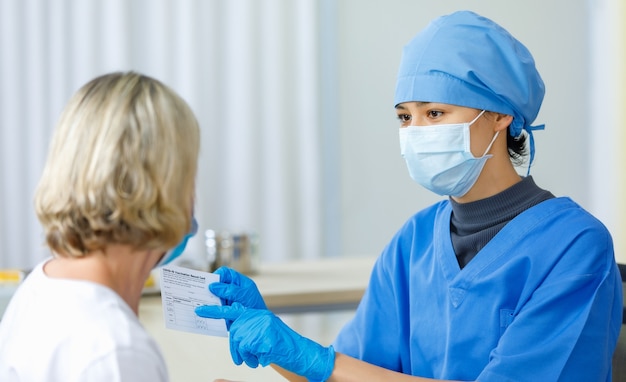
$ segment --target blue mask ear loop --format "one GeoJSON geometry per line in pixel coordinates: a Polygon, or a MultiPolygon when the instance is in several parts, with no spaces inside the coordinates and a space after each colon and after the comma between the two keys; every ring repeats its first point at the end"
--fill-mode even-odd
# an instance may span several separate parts
{"type": "Polygon", "coordinates": [[[534,160],[535,149],[534,144],[534,139],[533,134],[532,132],[536,130],[542,130],[546,129],[544,124],[541,125],[533,126],[528,126],[524,127],[524,130],[526,130],[529,136],[530,156],[530,160],[528,166],[527,175],[525,176],[529,176],[531,166],[534,160]]]}

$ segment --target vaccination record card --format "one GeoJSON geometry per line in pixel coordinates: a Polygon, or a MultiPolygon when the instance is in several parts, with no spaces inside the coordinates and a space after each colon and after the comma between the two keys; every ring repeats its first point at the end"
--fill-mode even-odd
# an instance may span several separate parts
{"type": "Polygon", "coordinates": [[[200,334],[226,337],[228,334],[224,319],[212,319],[200,317],[195,314],[195,308],[202,305],[221,305],[220,299],[209,291],[208,284],[219,281],[219,275],[176,266],[166,266],[161,269],[160,285],[164,319],[166,328],[200,334]]]}

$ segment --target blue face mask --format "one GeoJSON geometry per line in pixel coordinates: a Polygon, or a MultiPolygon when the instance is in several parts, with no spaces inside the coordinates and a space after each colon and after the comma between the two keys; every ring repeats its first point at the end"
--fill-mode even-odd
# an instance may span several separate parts
{"type": "Polygon", "coordinates": [[[474,120],[468,123],[425,126],[412,126],[401,128],[399,134],[400,138],[401,154],[406,162],[411,178],[419,184],[437,194],[459,197],[465,195],[475,183],[486,161],[491,155],[487,155],[498,134],[497,131],[482,157],[475,158],[470,151],[470,127],[485,111],[483,110],[474,120]]]}
{"type": "Polygon", "coordinates": [[[187,234],[185,236],[179,244],[175,247],[166,252],[159,262],[155,266],[155,268],[161,267],[166,265],[170,263],[181,255],[184,251],[186,247],[188,240],[196,234],[198,229],[198,225],[195,217],[193,217],[191,231],[187,234]]]}

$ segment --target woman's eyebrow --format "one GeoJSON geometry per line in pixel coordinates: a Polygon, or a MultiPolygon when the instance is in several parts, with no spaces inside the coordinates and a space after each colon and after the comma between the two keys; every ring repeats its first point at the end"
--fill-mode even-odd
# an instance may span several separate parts
{"type": "MultiPolygon", "coordinates": [[[[416,101],[412,101],[417,104],[418,108],[420,106],[422,106],[432,103],[430,102],[416,101]]],[[[400,104],[394,107],[397,109],[407,110],[406,109],[406,107],[402,105],[404,104],[400,104]]]]}

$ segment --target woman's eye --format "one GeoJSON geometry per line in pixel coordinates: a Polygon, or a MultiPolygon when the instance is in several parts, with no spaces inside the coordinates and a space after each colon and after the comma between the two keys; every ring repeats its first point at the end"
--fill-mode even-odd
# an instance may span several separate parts
{"type": "Polygon", "coordinates": [[[443,112],[441,111],[431,110],[433,111],[428,111],[428,114],[429,118],[438,118],[442,116],[443,114],[443,112]]]}
{"type": "Polygon", "coordinates": [[[409,122],[411,120],[411,116],[407,114],[399,114],[397,117],[399,121],[401,121],[403,123],[409,122]]]}

